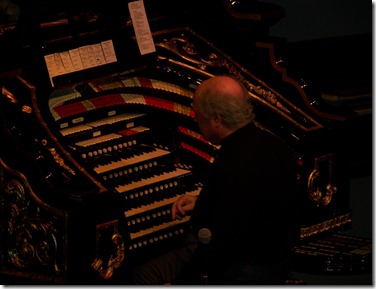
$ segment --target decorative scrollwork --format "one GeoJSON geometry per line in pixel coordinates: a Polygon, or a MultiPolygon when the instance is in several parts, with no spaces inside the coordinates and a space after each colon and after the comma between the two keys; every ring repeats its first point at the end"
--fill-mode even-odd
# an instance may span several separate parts
{"type": "Polygon", "coordinates": [[[202,70],[206,70],[209,67],[225,68],[230,73],[240,80],[250,91],[280,110],[284,111],[286,113],[291,114],[291,111],[284,105],[280,102],[276,94],[271,91],[261,87],[260,85],[255,85],[244,78],[239,70],[228,60],[217,53],[211,51],[206,53],[197,48],[195,44],[188,39],[183,33],[180,37],[174,37],[170,39],[165,39],[161,42],[156,43],[156,45],[165,49],[188,61],[202,70]]]}
{"type": "Polygon", "coordinates": [[[51,223],[39,218],[34,218],[26,217],[27,210],[24,206],[21,210],[16,204],[12,204],[12,208],[11,215],[16,216],[11,218],[8,222],[8,234],[9,232],[8,251],[9,259],[12,264],[19,268],[25,268],[53,265],[55,271],[59,271],[55,262],[57,251],[57,243],[55,235],[55,231],[51,223]]]}
{"type": "Polygon", "coordinates": [[[36,142],[37,142],[47,149],[53,158],[56,163],[57,164],[61,167],[67,171],[72,175],[74,175],[76,174],[74,170],[66,164],[63,158],[62,158],[54,147],[49,147],[46,139],[42,139],[40,140],[36,140],[36,142]]]}
{"type": "Polygon", "coordinates": [[[32,228],[31,224],[27,223],[22,225],[15,228],[12,233],[8,247],[8,253],[11,261],[16,267],[21,268],[28,268],[33,262],[33,260],[36,256],[36,254],[33,228],[32,228]]]}
{"type": "Polygon", "coordinates": [[[5,191],[8,196],[13,199],[13,201],[17,203],[21,203],[25,202],[25,191],[23,186],[19,181],[15,179],[12,179],[6,182],[5,191]]]}
{"type": "MultiPolygon", "coordinates": [[[[45,273],[50,272],[57,276],[61,275],[61,271],[57,263],[58,247],[57,235],[58,231],[56,221],[56,217],[50,212],[44,209],[52,210],[52,208],[38,199],[32,191],[25,176],[17,171],[10,169],[0,158],[0,169],[3,173],[2,180],[3,185],[0,193],[5,205],[2,210],[2,217],[5,228],[3,238],[3,242],[6,250],[3,254],[6,264],[10,264],[15,267],[35,272],[41,272],[45,273]]],[[[64,214],[56,210],[57,215],[64,214]]]]}

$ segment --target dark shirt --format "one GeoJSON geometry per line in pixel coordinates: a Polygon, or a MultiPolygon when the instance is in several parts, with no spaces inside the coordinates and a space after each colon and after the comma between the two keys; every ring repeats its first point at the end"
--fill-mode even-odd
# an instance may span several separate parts
{"type": "Polygon", "coordinates": [[[278,139],[270,133],[260,129],[251,123],[240,129],[223,140],[211,172],[198,199],[191,219],[195,234],[201,228],[208,228],[212,234],[209,253],[204,253],[210,264],[214,266],[216,274],[222,274],[234,262],[243,262],[247,264],[265,266],[280,262],[286,259],[297,236],[298,230],[296,210],[297,206],[295,163],[290,150],[278,139]]]}

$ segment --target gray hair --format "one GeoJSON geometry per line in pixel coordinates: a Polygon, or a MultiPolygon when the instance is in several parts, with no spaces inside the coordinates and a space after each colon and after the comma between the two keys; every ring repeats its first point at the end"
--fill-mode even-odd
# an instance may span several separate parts
{"type": "Polygon", "coordinates": [[[221,116],[224,125],[230,128],[235,128],[241,126],[245,123],[252,122],[255,117],[250,97],[247,90],[241,82],[234,78],[230,77],[238,83],[240,89],[235,92],[224,91],[211,87],[205,90],[206,91],[199,96],[199,110],[202,115],[207,118],[213,118],[216,113],[221,116]],[[240,93],[240,95],[236,95],[240,93]]]}

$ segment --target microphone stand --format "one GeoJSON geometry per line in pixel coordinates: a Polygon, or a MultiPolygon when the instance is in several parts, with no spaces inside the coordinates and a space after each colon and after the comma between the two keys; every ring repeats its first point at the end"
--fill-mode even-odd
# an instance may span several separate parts
{"type": "Polygon", "coordinates": [[[207,252],[209,244],[211,240],[212,235],[210,230],[206,228],[201,228],[198,233],[198,237],[199,245],[201,245],[201,249],[203,250],[203,255],[204,257],[202,261],[202,266],[201,270],[203,271],[200,275],[200,281],[201,285],[209,285],[208,264],[208,254],[207,252]]]}

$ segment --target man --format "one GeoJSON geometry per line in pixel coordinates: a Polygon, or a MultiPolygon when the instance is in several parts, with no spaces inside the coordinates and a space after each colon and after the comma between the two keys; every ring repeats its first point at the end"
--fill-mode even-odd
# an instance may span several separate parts
{"type": "Polygon", "coordinates": [[[204,138],[214,144],[221,146],[216,159],[199,197],[184,195],[172,205],[172,218],[180,218],[191,211],[192,233],[188,239],[187,247],[172,253],[160,263],[152,263],[148,269],[136,272],[136,279],[150,278],[151,271],[158,274],[161,282],[170,282],[174,284],[198,284],[207,283],[212,285],[281,284],[287,277],[290,270],[289,261],[292,246],[298,235],[296,183],[295,165],[289,149],[278,139],[270,133],[255,126],[253,108],[247,91],[240,82],[229,76],[216,76],[205,81],[196,89],[193,102],[195,117],[204,138]],[[207,241],[200,240],[202,231],[206,233],[207,241]],[[166,271],[173,275],[167,278],[166,271]]]}

